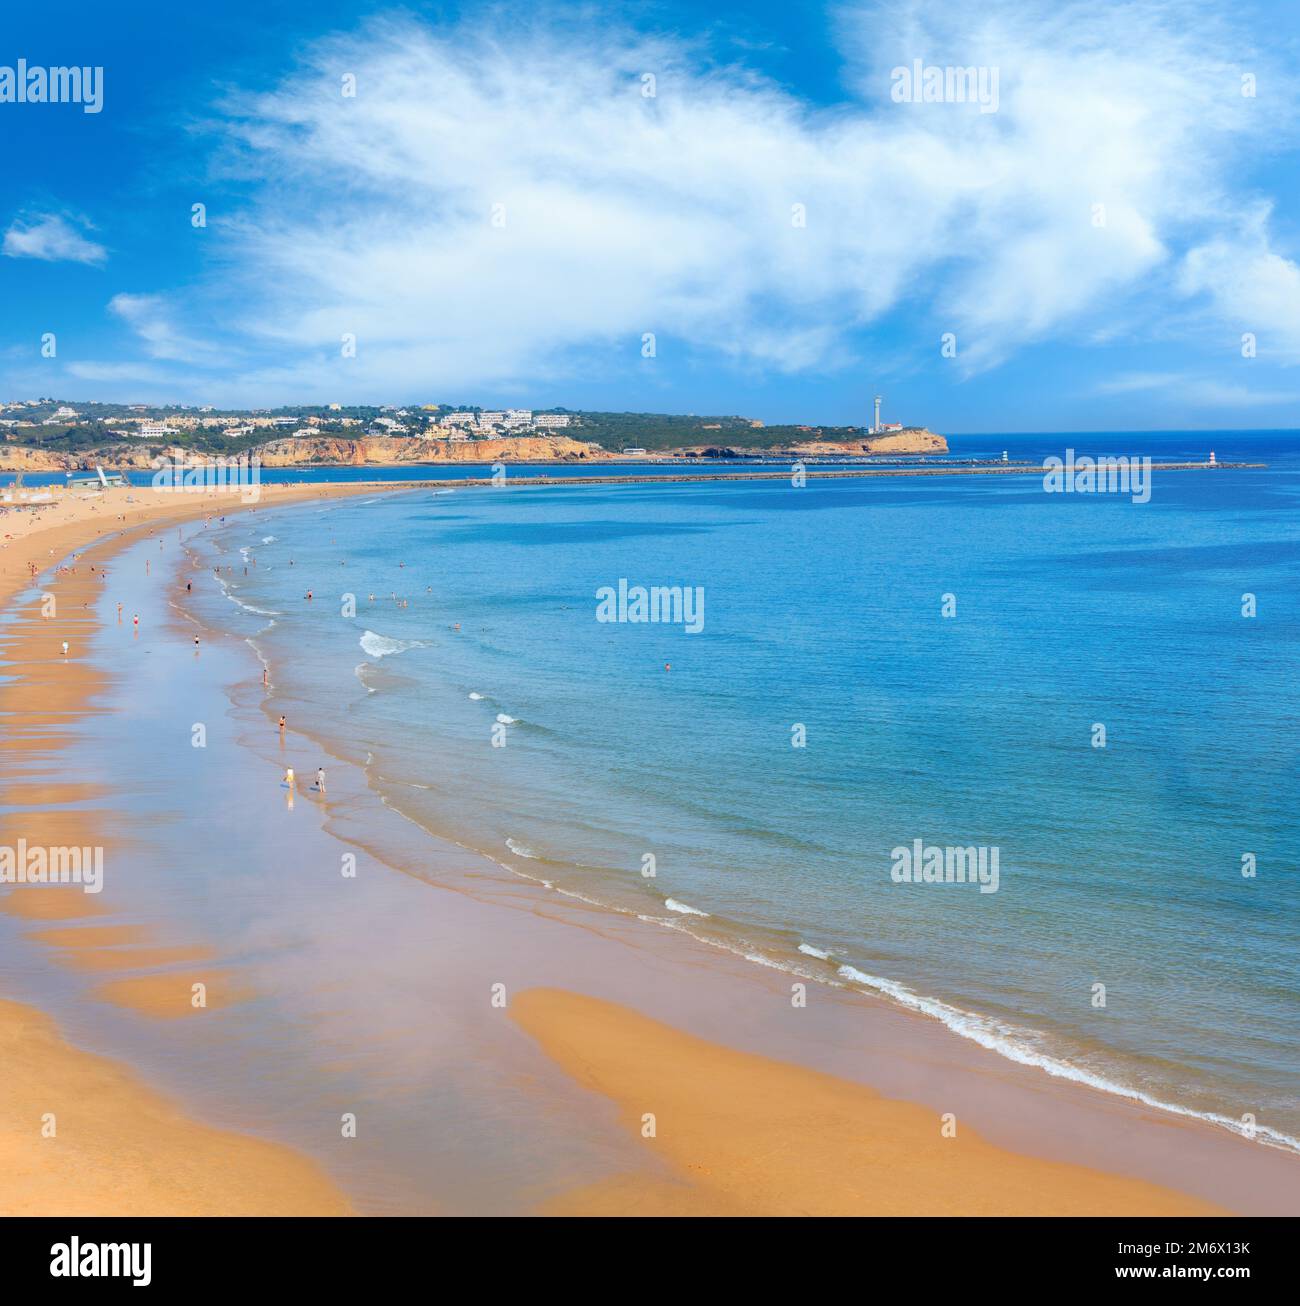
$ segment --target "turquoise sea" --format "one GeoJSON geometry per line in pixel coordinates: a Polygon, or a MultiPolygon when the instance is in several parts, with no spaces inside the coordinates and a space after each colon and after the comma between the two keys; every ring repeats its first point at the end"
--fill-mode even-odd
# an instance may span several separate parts
{"type": "Polygon", "coordinates": [[[193,543],[221,583],[196,587],[203,617],[249,639],[269,665],[289,719],[355,760],[390,806],[536,880],[820,982],[880,991],[1017,1060],[1249,1130],[1256,1121],[1261,1141],[1300,1148],[1295,1066],[1300,1017],[1296,938],[1300,861],[1296,832],[1300,715],[1300,432],[958,437],[954,454],[1034,460],[1079,453],[1267,462],[1267,469],[1156,473],[1149,503],[1116,494],[1046,494],[1038,477],[986,476],[405,492],[233,517],[193,543]],[[928,846],[997,850],[998,885],[897,882],[895,849],[928,846]],[[702,594],[702,623],[598,621],[599,593],[622,583],[702,594]]]}

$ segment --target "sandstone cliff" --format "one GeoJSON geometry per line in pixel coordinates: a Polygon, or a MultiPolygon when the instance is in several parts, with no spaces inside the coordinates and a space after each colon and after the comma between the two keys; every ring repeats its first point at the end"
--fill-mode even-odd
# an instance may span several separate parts
{"type": "Polygon", "coordinates": [[[408,463],[491,463],[499,460],[513,462],[593,461],[608,459],[610,455],[567,437],[557,436],[478,440],[456,443],[440,440],[403,437],[366,437],[354,439],[323,437],[273,440],[259,449],[263,466],[276,467],[306,464],[359,465],[388,465],[408,463]]]}
{"type": "Polygon", "coordinates": [[[0,446],[0,470],[19,472],[43,472],[63,470],[71,468],[76,465],[64,455],[12,445],[0,446]]]}
{"type": "Polygon", "coordinates": [[[914,428],[898,432],[847,441],[809,441],[768,448],[721,446],[700,446],[670,451],[667,456],[696,459],[798,457],[858,456],[945,453],[949,449],[945,438],[924,428],[914,428]]]}
{"type": "MultiPolygon", "coordinates": [[[[435,439],[366,436],[354,438],[324,436],[276,439],[257,447],[263,467],[317,466],[376,466],[427,463],[560,462],[602,462],[635,461],[560,435],[451,442],[435,439]]],[[[811,441],[775,448],[707,446],[652,452],[651,456],[689,459],[852,456],[936,453],[947,452],[947,443],[941,436],[921,428],[844,442],[811,441]]],[[[0,471],[42,472],[91,469],[97,464],[112,470],[149,470],[161,446],[122,442],[72,454],[8,444],[0,445],[0,471]]],[[[204,454],[187,453],[186,460],[199,463],[210,460],[204,454]]]]}
{"type": "MultiPolygon", "coordinates": [[[[363,437],[355,439],[324,437],[273,440],[255,449],[265,468],[304,465],[387,465],[411,463],[491,463],[499,460],[509,462],[604,461],[612,455],[569,438],[560,436],[470,441],[461,443],[413,438],[363,437]]],[[[91,469],[98,463],[107,469],[150,469],[159,446],[117,443],[97,449],[68,454],[7,444],[0,446],[0,471],[26,471],[39,472],[91,469]]],[[[190,452],[186,459],[199,464],[209,460],[208,455],[190,452]]]]}
{"type": "Polygon", "coordinates": [[[791,446],[791,451],[810,456],[828,453],[839,453],[851,455],[882,455],[943,453],[949,451],[945,438],[924,428],[914,428],[899,432],[865,437],[861,441],[807,443],[791,446]]]}

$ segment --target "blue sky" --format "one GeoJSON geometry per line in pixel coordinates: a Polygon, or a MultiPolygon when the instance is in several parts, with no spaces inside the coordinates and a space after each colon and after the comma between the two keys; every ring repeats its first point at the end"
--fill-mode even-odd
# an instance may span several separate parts
{"type": "Polygon", "coordinates": [[[104,107],[0,103],[0,395],[268,405],[289,402],[443,402],[745,414],[771,421],[861,422],[880,391],[887,416],[947,432],[1300,426],[1300,237],[1295,4],[942,4],[374,5],[232,1],[211,7],[138,0],[130,6],[55,3],[6,13],[0,66],[85,64],[104,68],[104,107]],[[985,103],[910,100],[897,68],[982,69],[985,103]]]}

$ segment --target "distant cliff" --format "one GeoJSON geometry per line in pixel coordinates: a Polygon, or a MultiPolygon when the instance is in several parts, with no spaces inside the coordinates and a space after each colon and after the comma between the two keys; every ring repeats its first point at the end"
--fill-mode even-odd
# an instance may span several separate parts
{"type": "MultiPolygon", "coordinates": [[[[614,454],[562,435],[474,440],[458,442],[418,437],[340,437],[324,436],[277,438],[253,449],[264,467],[319,466],[381,466],[424,463],[563,462],[641,461],[641,456],[614,454]]],[[[652,451],[652,456],[684,459],[723,458],[859,456],[947,452],[945,438],[919,427],[895,433],[836,441],[814,440],[763,447],[716,445],[652,451]]],[[[148,470],[164,447],[152,444],[120,442],[69,454],[11,444],[0,445],[0,471],[44,472],[91,469],[99,464],[107,469],[148,470]]],[[[185,449],[184,459],[196,463],[209,462],[215,456],[185,449]]],[[[165,453],[178,456],[181,450],[169,449],[165,453]]]]}
{"type": "Polygon", "coordinates": [[[811,455],[828,452],[873,455],[900,454],[943,453],[948,452],[948,444],[945,438],[924,428],[912,428],[897,432],[864,437],[861,441],[839,442],[817,442],[793,446],[795,451],[811,455]]]}
{"type": "Polygon", "coordinates": [[[490,463],[500,460],[536,462],[565,461],[596,461],[607,459],[610,455],[567,437],[555,436],[474,440],[459,442],[413,437],[363,437],[356,440],[321,436],[273,440],[258,449],[263,466],[278,467],[308,464],[348,465],[388,465],[408,463],[490,463]]]}
{"type": "Polygon", "coordinates": [[[66,455],[57,454],[46,451],[11,445],[0,446],[0,470],[19,472],[44,472],[71,469],[79,465],[75,460],[66,455]]]}
{"type": "Polygon", "coordinates": [[[946,438],[923,428],[911,428],[900,432],[838,441],[817,440],[791,443],[765,448],[724,446],[698,446],[669,452],[669,456],[687,458],[758,458],[778,456],[803,457],[852,456],[944,453],[948,451],[946,438]]]}
{"type": "MultiPolygon", "coordinates": [[[[323,436],[273,440],[254,449],[264,468],[309,465],[377,466],[412,463],[491,463],[497,461],[604,461],[612,456],[568,437],[556,436],[479,440],[460,442],[418,438],[363,437],[352,439],[323,436]]],[[[0,446],[0,470],[41,472],[91,469],[97,464],[110,469],[149,470],[161,447],[116,443],[78,453],[61,453],[9,444],[0,446]]],[[[214,456],[186,449],[184,457],[194,463],[210,462],[214,456]]]]}

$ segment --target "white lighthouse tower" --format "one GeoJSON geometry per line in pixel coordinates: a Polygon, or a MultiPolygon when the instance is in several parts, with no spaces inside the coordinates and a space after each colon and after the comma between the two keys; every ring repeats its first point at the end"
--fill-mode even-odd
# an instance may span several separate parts
{"type": "Polygon", "coordinates": [[[881,412],[882,396],[876,395],[874,399],[874,420],[869,434],[879,434],[881,423],[881,412]]]}

